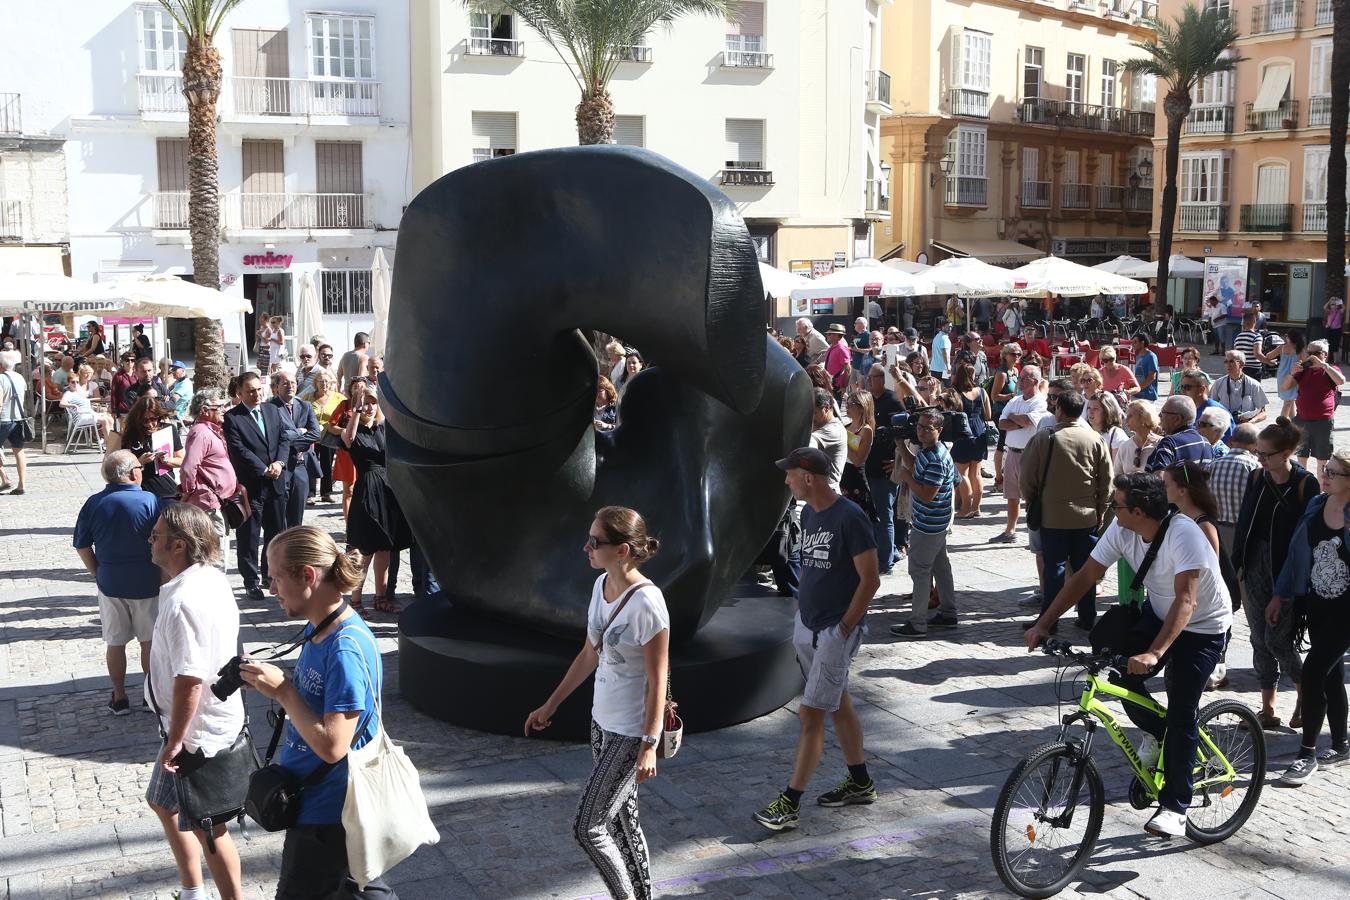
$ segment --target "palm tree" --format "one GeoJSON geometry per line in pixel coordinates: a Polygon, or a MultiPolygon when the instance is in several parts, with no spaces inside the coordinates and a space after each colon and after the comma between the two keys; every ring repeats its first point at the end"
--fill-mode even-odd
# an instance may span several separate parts
{"type": "MultiPolygon", "coordinates": [[[[579,143],[584,145],[612,143],[614,127],[614,110],[608,87],[625,48],[639,44],[656,23],[668,23],[692,13],[726,18],[728,12],[728,0],[501,0],[500,5],[511,10],[540,34],[563,60],[581,91],[581,98],[575,111],[579,143]]],[[[476,9],[479,4],[470,0],[468,6],[476,9]]]]}
{"type": "MultiPolygon", "coordinates": [[[[220,205],[216,137],[216,106],[223,82],[220,52],[213,43],[226,15],[243,0],[158,0],[181,30],[187,40],[182,77],[188,112],[189,231],[195,284],[219,290],[220,205]]],[[[194,321],[196,356],[194,384],[197,388],[226,386],[230,377],[225,364],[221,323],[217,320],[199,318],[194,321]]]]}
{"type": "Polygon", "coordinates": [[[1125,71],[1153,75],[1167,85],[1163,108],[1167,124],[1164,179],[1159,230],[1157,290],[1165,295],[1177,205],[1177,181],[1180,137],[1184,121],[1192,107],[1192,91],[1209,75],[1233,70],[1244,58],[1227,54],[1238,34],[1227,14],[1222,15],[1215,9],[1199,10],[1193,3],[1188,3],[1171,25],[1156,18],[1147,20],[1158,36],[1151,42],[1133,42],[1135,47],[1147,53],[1147,57],[1125,61],[1125,71]]]}
{"type": "Polygon", "coordinates": [[[1347,166],[1345,154],[1347,125],[1350,111],[1350,0],[1333,0],[1333,25],[1331,74],[1330,155],[1328,162],[1326,203],[1327,217],[1327,261],[1324,302],[1332,296],[1345,298],[1346,194],[1347,166]]]}

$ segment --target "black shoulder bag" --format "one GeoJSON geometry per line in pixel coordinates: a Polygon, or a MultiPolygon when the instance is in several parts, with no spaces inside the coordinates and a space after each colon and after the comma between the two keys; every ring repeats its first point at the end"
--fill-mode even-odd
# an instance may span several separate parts
{"type": "Polygon", "coordinates": [[[1042,525],[1042,510],[1043,504],[1042,499],[1055,444],[1055,437],[1052,432],[1049,441],[1049,447],[1047,451],[1039,488],[1036,495],[1027,502],[1027,526],[1029,530],[1039,531],[1042,525]]]}
{"type": "MultiPolygon", "coordinates": [[[[1130,645],[1130,636],[1142,615],[1142,605],[1117,603],[1106,611],[1094,625],[1089,634],[1089,639],[1093,652],[1101,652],[1108,649],[1126,653],[1130,645]]],[[[1158,530],[1129,586],[1134,593],[1144,589],[1144,581],[1159,552],[1171,521],[1176,512],[1172,511],[1160,522],[1158,530]]]]}

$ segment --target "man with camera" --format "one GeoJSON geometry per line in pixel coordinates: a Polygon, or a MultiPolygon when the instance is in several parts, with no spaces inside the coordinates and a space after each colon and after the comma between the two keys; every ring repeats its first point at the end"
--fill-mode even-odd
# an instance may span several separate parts
{"type": "MultiPolygon", "coordinates": [[[[221,551],[214,525],[203,510],[181,502],[166,506],[150,534],[150,557],[166,580],[159,591],[159,615],[155,621],[149,668],[145,684],[146,703],[157,712],[164,740],[151,775],[145,799],[159,819],[175,859],[180,879],[179,900],[204,900],[209,896],[202,882],[201,855],[207,840],[205,833],[180,817],[176,778],[181,766],[212,757],[233,745],[245,722],[243,703],[238,692],[220,699],[213,690],[220,670],[235,656],[239,638],[239,612],[227,579],[216,565],[221,551]]],[[[207,853],[207,864],[222,900],[242,896],[240,858],[224,823],[213,827],[214,852],[207,853]]]]}
{"type": "Polygon", "coordinates": [[[917,414],[915,428],[918,446],[917,452],[911,448],[908,441],[897,441],[900,454],[900,477],[912,496],[912,514],[908,568],[913,585],[913,607],[909,622],[891,627],[891,634],[905,638],[921,638],[926,636],[929,626],[951,628],[957,626],[957,611],[954,598],[954,583],[947,551],[947,532],[954,515],[953,495],[958,476],[955,465],[946,446],[940,439],[946,421],[940,409],[927,409],[917,414]],[[927,612],[930,589],[936,580],[939,600],[938,612],[930,619],[927,612]]]}

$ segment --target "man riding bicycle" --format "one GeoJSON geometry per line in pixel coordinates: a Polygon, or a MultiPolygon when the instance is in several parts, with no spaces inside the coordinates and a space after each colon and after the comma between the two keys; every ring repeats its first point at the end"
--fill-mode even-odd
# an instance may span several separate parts
{"type": "Polygon", "coordinates": [[[1130,690],[1145,694],[1144,679],[1168,664],[1166,719],[1129,703],[1125,708],[1132,721],[1163,746],[1164,785],[1159,795],[1159,807],[1144,829],[1158,836],[1184,836],[1193,789],[1192,769],[1199,741],[1197,712],[1208,679],[1224,649],[1232,618],[1230,599],[1220,571],[1218,558],[1203,531],[1189,518],[1170,510],[1163,481],[1155,475],[1141,473],[1115,477],[1112,505],[1116,518],[1098,541],[1086,565],[1067,580],[1045,613],[1024,635],[1029,650],[1045,642],[1051,627],[1121,558],[1142,576],[1149,600],[1134,614],[1113,611],[1110,618],[1124,621],[1115,637],[1095,641],[1129,656],[1127,671],[1112,680],[1130,690]]]}

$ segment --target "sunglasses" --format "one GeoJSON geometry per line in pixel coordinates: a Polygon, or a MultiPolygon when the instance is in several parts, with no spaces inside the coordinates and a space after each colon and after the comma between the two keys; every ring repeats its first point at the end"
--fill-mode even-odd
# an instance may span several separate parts
{"type": "Polygon", "coordinates": [[[1325,468],[1322,473],[1327,477],[1334,477],[1341,478],[1350,477],[1350,472],[1334,471],[1329,468],[1325,468]]]}
{"type": "Polygon", "coordinates": [[[589,550],[595,550],[602,546],[617,546],[623,542],[614,542],[601,540],[593,535],[588,535],[585,545],[589,550]]]}

